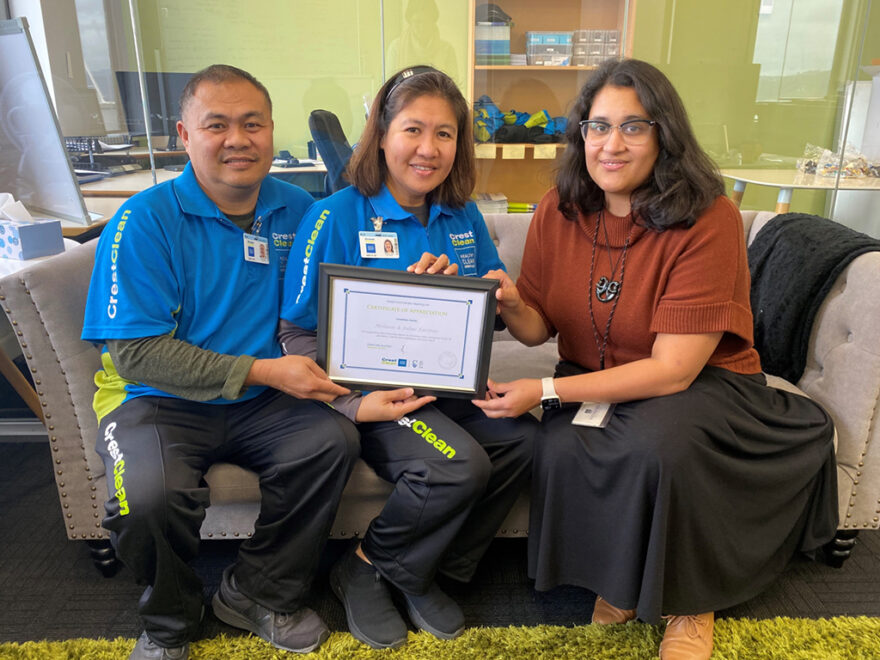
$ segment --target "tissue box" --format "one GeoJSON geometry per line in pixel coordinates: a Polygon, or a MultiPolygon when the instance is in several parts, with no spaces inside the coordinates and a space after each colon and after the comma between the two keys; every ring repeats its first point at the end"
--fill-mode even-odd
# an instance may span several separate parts
{"type": "Polygon", "coordinates": [[[0,257],[23,260],[55,254],[65,251],[60,221],[51,219],[35,219],[33,223],[22,223],[9,220],[0,220],[0,257]]]}

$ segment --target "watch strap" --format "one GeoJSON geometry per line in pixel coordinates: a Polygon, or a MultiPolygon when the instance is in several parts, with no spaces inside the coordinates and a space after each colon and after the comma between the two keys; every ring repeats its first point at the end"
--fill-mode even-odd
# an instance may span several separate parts
{"type": "Polygon", "coordinates": [[[545,377],[541,379],[542,385],[542,399],[559,398],[555,390],[554,382],[554,378],[550,377],[545,377]]]}
{"type": "Polygon", "coordinates": [[[561,403],[554,385],[554,379],[551,377],[542,378],[542,388],[541,407],[545,410],[550,409],[561,408],[561,403]]]}

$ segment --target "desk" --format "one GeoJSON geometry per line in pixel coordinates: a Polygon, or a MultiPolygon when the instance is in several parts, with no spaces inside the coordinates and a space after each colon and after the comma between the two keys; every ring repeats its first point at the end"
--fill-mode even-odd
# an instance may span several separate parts
{"type": "MultiPolygon", "coordinates": [[[[80,186],[84,198],[128,198],[153,185],[152,174],[150,170],[143,170],[135,172],[102,179],[98,181],[83,184],[80,186]]],[[[308,166],[287,168],[274,166],[270,168],[270,174],[285,174],[294,175],[302,173],[326,173],[326,168],[322,163],[308,166]]],[[[162,169],[156,169],[156,182],[161,183],[176,178],[181,172],[162,169]]]]}
{"type": "Polygon", "coordinates": [[[88,225],[80,224],[65,220],[61,220],[62,235],[66,238],[74,238],[94,228],[105,225],[109,220],[112,215],[101,214],[104,216],[100,219],[95,221],[88,225]]]}
{"type": "Polygon", "coordinates": [[[835,189],[848,190],[880,191],[880,177],[842,177],[838,180],[834,177],[805,174],[799,170],[785,169],[721,169],[721,175],[734,181],[734,189],[731,199],[739,206],[742,200],[746,185],[750,183],[763,186],[775,187],[779,189],[775,210],[777,214],[789,211],[793,189],[830,190],[835,189]]]}
{"type": "MultiPolygon", "coordinates": [[[[88,209],[110,219],[126,199],[153,185],[151,170],[143,170],[82,184],[80,188],[88,209]]],[[[270,175],[293,177],[303,174],[315,176],[326,174],[326,167],[321,163],[313,165],[289,168],[272,166],[270,170],[270,175]]],[[[161,183],[179,176],[181,172],[157,169],[156,174],[157,183],[161,183]]],[[[322,187],[324,183],[310,182],[314,186],[322,187]]],[[[300,186],[310,190],[308,183],[300,186]]],[[[70,235],[66,227],[64,235],[70,235]]],[[[89,228],[84,226],[81,231],[89,228]]]]}

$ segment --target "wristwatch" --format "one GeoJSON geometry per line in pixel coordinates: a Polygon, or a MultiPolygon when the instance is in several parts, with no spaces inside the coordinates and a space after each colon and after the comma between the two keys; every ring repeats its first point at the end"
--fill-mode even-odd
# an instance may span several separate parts
{"type": "Polygon", "coordinates": [[[554,385],[554,379],[551,377],[542,378],[542,389],[541,406],[544,410],[560,408],[561,406],[560,400],[556,392],[554,385]]]}

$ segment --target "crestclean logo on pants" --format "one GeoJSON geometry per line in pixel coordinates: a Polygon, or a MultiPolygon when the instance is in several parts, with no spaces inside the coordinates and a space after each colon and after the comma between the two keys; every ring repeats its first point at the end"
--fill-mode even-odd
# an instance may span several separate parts
{"type": "MultiPolygon", "coordinates": [[[[114,437],[114,432],[117,424],[113,422],[107,425],[104,435],[104,440],[106,447],[108,453],[114,461],[113,475],[112,476],[114,487],[116,489],[114,494],[119,503],[120,515],[128,515],[130,511],[129,504],[127,501],[123,480],[123,476],[125,471],[125,465],[124,456],[117,443],[114,437]]],[[[107,479],[112,477],[108,473],[107,479]]]]}
{"type": "Polygon", "coordinates": [[[419,436],[448,458],[453,458],[456,452],[454,448],[448,445],[445,441],[441,439],[434,433],[432,428],[420,420],[407,417],[403,417],[398,420],[398,424],[409,428],[419,436]]]}

